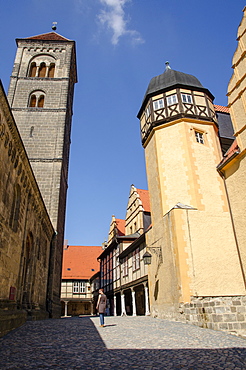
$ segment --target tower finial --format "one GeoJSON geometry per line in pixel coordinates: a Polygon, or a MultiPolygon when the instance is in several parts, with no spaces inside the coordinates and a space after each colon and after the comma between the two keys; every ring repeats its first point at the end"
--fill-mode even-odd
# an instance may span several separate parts
{"type": "Polygon", "coordinates": [[[56,24],[57,26],[57,22],[53,22],[52,25],[52,30],[54,30],[54,32],[57,28],[56,24]]]}
{"type": "Polygon", "coordinates": [[[166,61],[165,63],[166,67],[166,71],[167,70],[171,69],[170,65],[168,61],[166,61]]]}

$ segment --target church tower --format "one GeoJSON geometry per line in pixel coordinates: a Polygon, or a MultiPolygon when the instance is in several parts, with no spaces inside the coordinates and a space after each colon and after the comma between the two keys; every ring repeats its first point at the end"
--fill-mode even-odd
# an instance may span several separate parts
{"type": "Polygon", "coordinates": [[[51,260],[48,293],[48,299],[52,316],[59,315],[61,266],[63,246],[68,172],[71,126],[73,110],[72,110],[74,90],[74,85],[77,81],[75,43],[54,32],[44,34],[17,40],[17,51],[8,93],[8,99],[36,179],[54,228],[57,233],[54,239],[51,255],[51,260]]]}
{"type": "MultiPolygon", "coordinates": [[[[213,104],[213,96],[194,76],[173,70],[166,62],[166,71],[151,80],[143,100],[138,116],[140,120],[142,141],[145,152],[147,174],[151,208],[152,229],[146,235],[148,250],[153,257],[149,269],[151,314],[162,317],[170,317],[180,320],[192,320],[191,315],[195,300],[199,298],[200,305],[206,298],[214,307],[213,297],[229,297],[245,295],[245,286],[239,257],[234,236],[224,183],[216,168],[222,157],[215,111],[213,104]]],[[[197,311],[196,321],[202,326],[213,320],[212,316],[197,311]]]]}

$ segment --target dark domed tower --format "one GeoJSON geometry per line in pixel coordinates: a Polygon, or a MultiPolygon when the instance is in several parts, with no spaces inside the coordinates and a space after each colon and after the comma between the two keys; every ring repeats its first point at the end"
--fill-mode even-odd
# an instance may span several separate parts
{"type": "Polygon", "coordinates": [[[64,230],[66,203],[71,126],[73,110],[72,110],[74,90],[74,85],[77,81],[75,43],[54,32],[47,33],[23,39],[17,39],[17,51],[9,88],[8,97],[9,103],[26,149],[31,165],[51,220],[57,233],[52,248],[48,294],[48,298],[53,316],[59,315],[61,266],[64,236],[64,230]]]}
{"type": "Polygon", "coordinates": [[[150,247],[149,252],[154,248],[159,248],[161,254],[153,254],[152,262],[149,269],[150,295],[152,313],[160,316],[180,318],[179,311],[183,304],[190,304],[195,297],[212,297],[244,293],[244,285],[234,237],[224,183],[216,168],[222,157],[212,94],[194,76],[173,70],[167,65],[165,72],[151,80],[138,115],[141,127],[142,143],[145,150],[146,166],[151,207],[152,228],[147,235],[147,243],[150,247]]]}

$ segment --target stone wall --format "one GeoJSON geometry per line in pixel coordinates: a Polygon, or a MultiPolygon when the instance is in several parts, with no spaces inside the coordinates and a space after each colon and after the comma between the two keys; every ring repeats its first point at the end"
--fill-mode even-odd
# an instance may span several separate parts
{"type": "Polygon", "coordinates": [[[190,303],[181,304],[180,307],[178,320],[179,320],[205,328],[230,332],[230,333],[239,335],[246,336],[246,296],[235,296],[231,297],[225,296],[227,297],[193,297],[190,303]]]}
{"type": "Polygon", "coordinates": [[[50,247],[54,232],[51,222],[34,176],[18,131],[5,95],[2,85],[0,83],[0,336],[25,322],[27,318],[34,319],[49,317],[47,306],[47,289],[49,274],[50,247]]]}

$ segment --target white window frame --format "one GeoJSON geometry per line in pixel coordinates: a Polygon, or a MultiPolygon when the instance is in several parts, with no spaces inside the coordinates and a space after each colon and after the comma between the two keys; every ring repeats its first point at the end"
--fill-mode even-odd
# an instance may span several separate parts
{"type": "Polygon", "coordinates": [[[125,257],[123,260],[123,277],[128,276],[128,257],[125,257]]]}
{"type": "Polygon", "coordinates": [[[177,104],[178,103],[177,94],[172,94],[174,95],[167,96],[167,105],[170,106],[174,104],[177,104]]]}
{"type": "Polygon", "coordinates": [[[145,112],[145,116],[146,120],[148,119],[151,113],[150,105],[146,108],[145,112]]]}
{"type": "Polygon", "coordinates": [[[139,247],[135,249],[137,250],[134,250],[132,257],[132,265],[133,271],[138,270],[140,267],[140,248],[139,247]]]}
{"type": "Polygon", "coordinates": [[[195,137],[197,142],[201,144],[205,144],[204,136],[203,133],[195,130],[195,137]]]}
{"type": "Polygon", "coordinates": [[[76,281],[74,282],[73,283],[73,293],[75,294],[86,293],[86,282],[84,281],[76,281]]]}
{"type": "Polygon", "coordinates": [[[164,98],[153,101],[153,106],[154,110],[163,109],[164,107],[164,99],[162,99],[164,98]]]}
{"type": "Polygon", "coordinates": [[[181,98],[183,103],[192,104],[193,104],[192,96],[189,94],[181,93],[181,98]]]}

